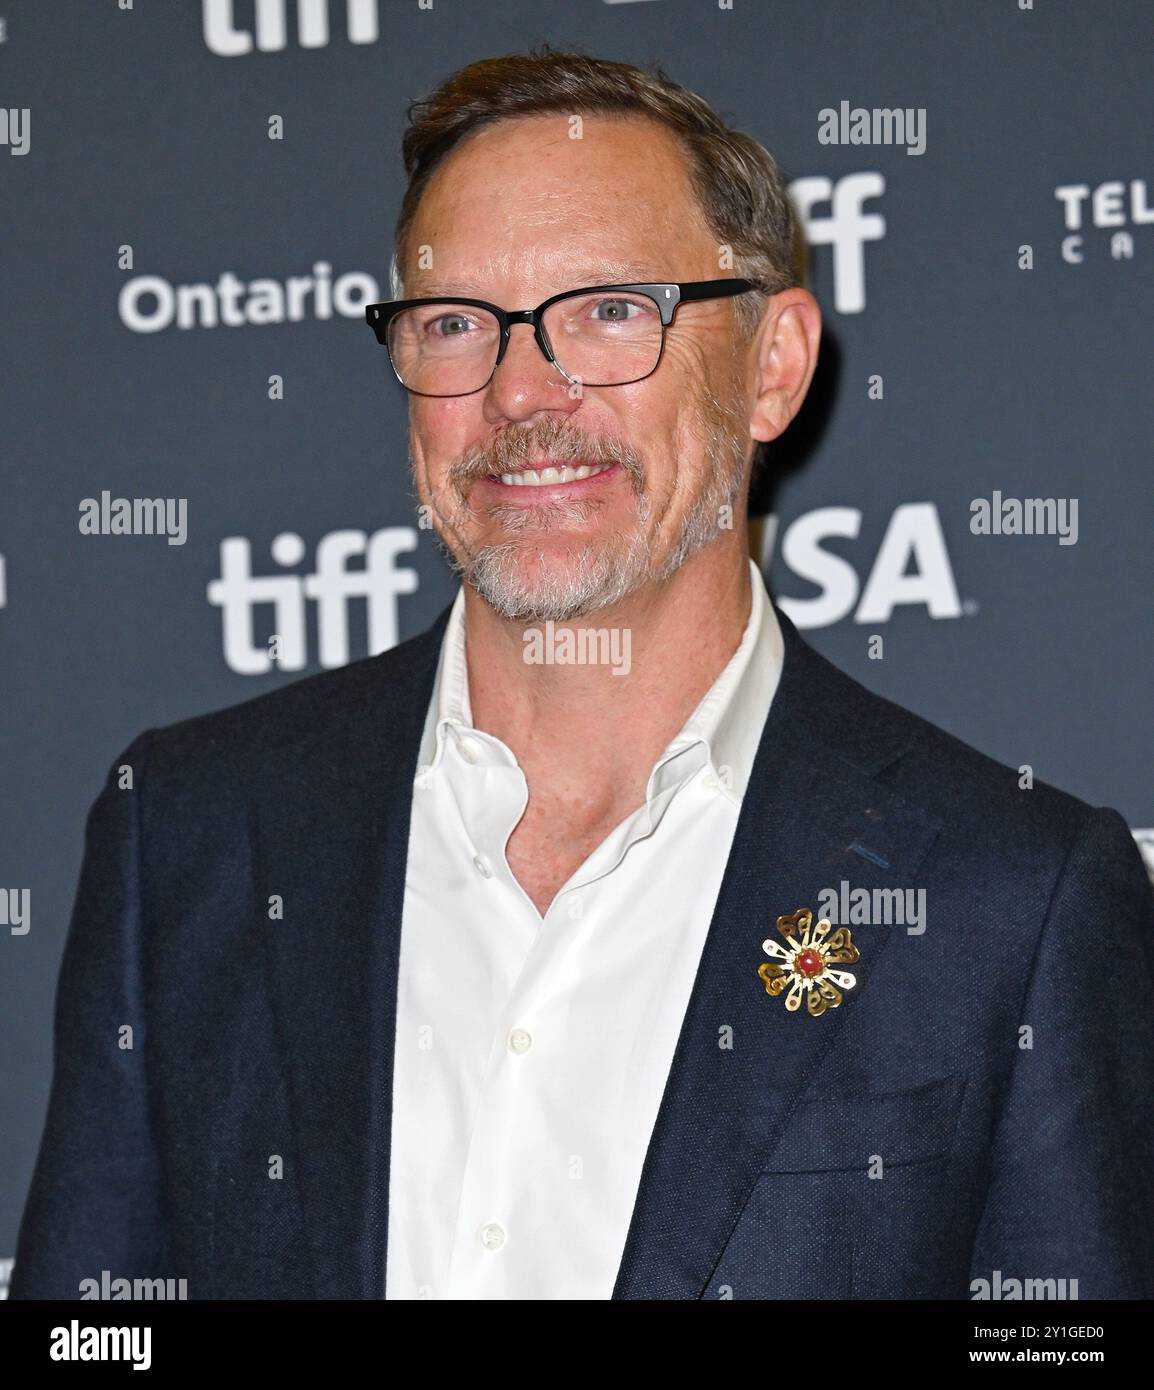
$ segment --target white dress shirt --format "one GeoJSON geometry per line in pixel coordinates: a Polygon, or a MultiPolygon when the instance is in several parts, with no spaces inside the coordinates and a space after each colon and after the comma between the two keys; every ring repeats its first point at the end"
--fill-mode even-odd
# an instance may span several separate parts
{"type": "Polygon", "coordinates": [[[503,849],[528,804],[527,780],[508,746],[472,725],[465,655],[464,593],[458,592],[445,632],[415,780],[403,910],[393,1095],[386,1286],[387,1299],[610,1299],[638,1191],[641,1172],[726,864],[742,799],[782,664],[782,636],[760,574],[751,560],[752,609],[738,650],[649,774],[646,803],[617,826],[559,890],[543,919],[508,867],[503,849]]]}

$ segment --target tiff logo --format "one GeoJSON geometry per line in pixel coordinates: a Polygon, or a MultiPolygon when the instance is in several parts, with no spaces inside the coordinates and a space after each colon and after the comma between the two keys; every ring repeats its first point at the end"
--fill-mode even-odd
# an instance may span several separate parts
{"type": "Polygon", "coordinates": [[[379,0],[277,0],[251,0],[245,10],[253,15],[254,23],[252,31],[239,24],[235,0],[202,0],[203,37],[207,47],[218,56],[235,57],[247,55],[253,51],[272,52],[284,50],[288,44],[289,11],[295,12],[296,40],[301,48],[324,48],[330,44],[330,15],[333,11],[343,14],[344,31],[350,44],[373,44],[379,40],[379,0]]]}
{"type": "MultiPolygon", "coordinates": [[[[338,530],[323,536],[317,546],[315,572],[307,575],[252,576],[250,540],[240,536],[221,541],[221,576],[207,586],[208,601],[222,609],[223,651],[226,664],[239,675],[260,675],[274,668],[297,672],[307,665],[306,600],[315,600],[320,666],[330,669],[349,662],[349,599],[365,598],[367,609],[367,643],[369,656],[388,650],[398,643],[398,596],[415,592],[419,583],[416,571],[396,565],[399,554],[416,549],[419,533],[412,527],[387,527],[368,535],[360,530],[338,530]],[[254,634],[254,606],[267,603],[273,607],[273,628],[265,646],[257,643],[254,634]],[[364,556],[364,566],[351,570],[347,562],[355,556],[364,556]]],[[[294,532],[277,534],[270,548],[274,562],[285,569],[299,565],[306,555],[305,541],[294,532]]]]}
{"type": "Polygon", "coordinates": [[[834,307],[840,314],[861,313],[866,305],[864,243],[883,239],[886,229],[885,220],[879,213],[862,211],[866,201],[884,194],[885,177],[879,172],[860,172],[843,177],[835,181],[823,176],[808,176],[796,179],[788,187],[803,224],[807,241],[814,246],[831,245],[833,250],[834,307]],[[829,216],[814,216],[813,207],[821,203],[830,203],[829,216]]]}

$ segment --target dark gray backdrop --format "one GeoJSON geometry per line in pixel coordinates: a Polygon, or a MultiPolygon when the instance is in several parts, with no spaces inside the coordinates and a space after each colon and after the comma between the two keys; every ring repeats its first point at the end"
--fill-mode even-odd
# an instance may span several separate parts
{"type": "MultiPolygon", "coordinates": [[[[388,297],[389,234],[403,188],[398,150],[406,102],[467,61],[549,40],[613,58],[660,63],[776,152],[807,211],[812,286],[826,316],[822,367],[803,415],[777,450],[766,557],[772,587],[816,646],[859,679],[1011,765],[1124,814],[1142,842],[1154,825],[1150,689],[1154,672],[1150,330],[1154,266],[1154,15],[1148,1],[890,0],[544,0],[234,0],[0,0],[0,342],[0,451],[0,1260],[11,1254],[48,1095],[54,983],[78,870],[84,817],[110,761],[137,732],[256,695],[331,662],[370,651],[365,597],[339,603],[340,579],[294,585],[343,546],[356,570],[365,537],[377,536],[367,577],[378,644],[419,632],[454,590],[408,491],[404,398],[357,310],[366,297],[388,297]],[[225,645],[222,608],[208,599],[226,540],[307,619],[300,670],[244,674],[241,644],[225,645]],[[272,287],[328,265],[342,308],[327,316],[313,293],[298,321],[162,327],[164,298],[230,273],[248,289],[218,315],[268,312],[272,287]],[[1078,540],[972,533],[971,502],[1001,496],[1078,500],[1078,540]],[[186,498],[188,537],[80,534],[79,504],[107,491],[112,498],[186,498]],[[924,110],[925,148],[822,143],[819,112],[848,107],[924,110]],[[29,931],[6,925],[4,890],[30,890],[29,931]],[[284,139],[267,138],[271,116],[283,117],[284,139]],[[283,379],[283,400],[269,399],[269,377],[283,379]]],[[[287,620],[259,603],[251,612],[256,647],[287,620]]]]}

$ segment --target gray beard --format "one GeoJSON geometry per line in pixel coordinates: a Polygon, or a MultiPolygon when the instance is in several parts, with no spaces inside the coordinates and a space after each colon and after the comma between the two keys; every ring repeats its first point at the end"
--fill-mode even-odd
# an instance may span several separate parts
{"type": "MultiPolygon", "coordinates": [[[[647,496],[638,495],[638,523],[630,534],[614,537],[611,542],[578,546],[554,569],[538,553],[538,567],[530,578],[522,565],[526,556],[535,553],[532,544],[515,539],[480,548],[471,555],[458,558],[437,538],[451,568],[470,584],[499,616],[524,623],[568,623],[615,605],[640,588],[665,583],[691,557],[715,539],[722,531],[722,508],[733,507],[744,481],[744,440],[731,435],[718,441],[719,447],[706,455],[712,460],[705,490],[687,513],[676,545],[663,563],[655,566],[644,526],[650,508],[647,496]]],[[[552,504],[559,522],[572,508],[587,508],[587,503],[552,504]]],[[[520,508],[509,508],[514,525],[527,514],[520,508]]],[[[536,509],[531,523],[540,526],[541,512],[536,509]]]]}
{"type": "MultiPolygon", "coordinates": [[[[511,504],[490,509],[494,519],[503,523],[508,540],[455,555],[435,528],[434,534],[452,569],[504,619],[530,623],[567,623],[610,607],[645,586],[664,584],[692,556],[713,541],[723,529],[722,508],[733,508],[744,483],[749,442],[747,419],[738,405],[723,401],[713,389],[706,388],[695,430],[704,445],[705,477],[703,491],[687,512],[675,545],[662,563],[656,563],[645,528],[651,509],[640,460],[631,450],[617,448],[612,441],[590,444],[566,431],[564,422],[545,422],[537,431],[508,438],[495,456],[478,451],[462,460],[457,469],[459,478],[490,474],[494,462],[515,466],[536,445],[560,458],[621,463],[633,486],[638,515],[633,530],[596,543],[575,542],[566,555],[550,563],[532,539],[517,534],[587,520],[598,505],[578,497],[527,508],[511,504]]],[[[468,512],[468,500],[462,496],[460,509],[449,531],[462,535],[468,512]]]]}

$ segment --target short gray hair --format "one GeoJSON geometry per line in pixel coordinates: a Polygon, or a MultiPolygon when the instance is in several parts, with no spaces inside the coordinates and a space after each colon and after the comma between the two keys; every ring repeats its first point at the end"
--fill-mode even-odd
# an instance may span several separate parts
{"type": "Polygon", "coordinates": [[[482,126],[530,114],[611,112],[652,118],[674,132],[686,151],[691,182],[710,230],[732,252],[734,273],[757,282],[762,291],[735,300],[735,316],[740,330],[749,336],[759,323],[766,296],[803,283],[805,245],[782,172],[772,154],[753,137],[731,128],[708,102],[652,65],[649,69],[569,51],[555,51],[544,43],[536,50],[476,61],[449,75],[428,97],[410,103],[402,153],[408,181],[395,229],[396,252],[391,272],[393,298],[403,297],[402,266],[407,262],[409,236],[420,198],[434,170],[457,144],[482,126]]]}

